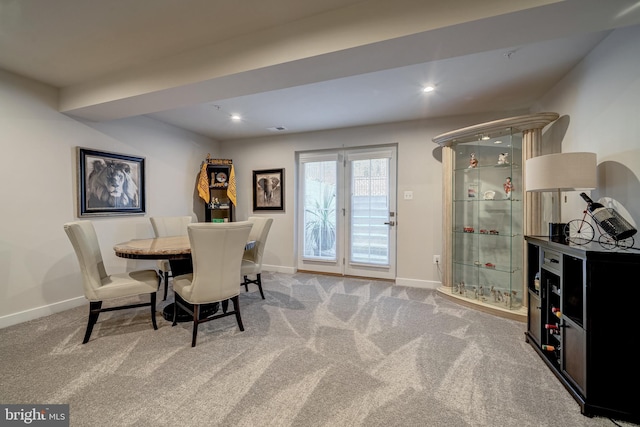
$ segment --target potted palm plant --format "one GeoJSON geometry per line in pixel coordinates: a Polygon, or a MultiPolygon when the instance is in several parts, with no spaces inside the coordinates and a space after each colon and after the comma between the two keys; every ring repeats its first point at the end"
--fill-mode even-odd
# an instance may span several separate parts
{"type": "Polygon", "coordinates": [[[325,185],[320,193],[320,197],[313,200],[310,207],[305,209],[305,239],[313,247],[314,255],[319,256],[325,256],[329,250],[330,255],[335,253],[336,230],[335,217],[335,203],[336,195],[334,186],[325,185]]]}

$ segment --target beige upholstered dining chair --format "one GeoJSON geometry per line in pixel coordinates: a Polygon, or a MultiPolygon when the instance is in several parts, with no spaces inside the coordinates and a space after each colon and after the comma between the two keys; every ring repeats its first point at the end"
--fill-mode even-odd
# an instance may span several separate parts
{"type": "Polygon", "coordinates": [[[237,279],[240,274],[241,263],[244,249],[248,240],[252,225],[249,221],[225,223],[197,223],[188,225],[188,233],[190,242],[193,265],[193,273],[174,277],[173,287],[175,294],[173,326],[177,324],[177,315],[178,307],[193,315],[193,325],[192,348],[196,345],[198,324],[234,314],[240,331],[244,331],[239,306],[239,289],[237,279]],[[200,305],[213,303],[221,303],[224,309],[222,314],[215,314],[200,318],[200,305]],[[233,303],[234,311],[227,311],[229,298],[233,303]]]}
{"type": "MultiPolygon", "coordinates": [[[[187,225],[192,222],[192,216],[176,216],[174,217],[151,217],[150,220],[154,231],[155,237],[163,237],[187,235],[187,225]]],[[[169,260],[157,260],[157,267],[160,275],[164,281],[164,295],[163,300],[166,300],[168,291],[169,279],[172,275],[169,260]]]]}
{"type": "Polygon", "coordinates": [[[82,274],[84,293],[90,304],[89,318],[83,344],[89,341],[93,328],[96,323],[101,312],[111,311],[146,306],[150,306],[151,318],[154,330],[157,330],[156,317],[156,295],[159,285],[159,276],[155,270],[149,269],[109,275],[105,269],[98,239],[92,222],[87,220],[64,223],[64,229],[70,240],[76,254],[82,274]],[[149,294],[151,302],[116,306],[102,308],[103,301],[120,298],[135,296],[149,294]]]}
{"type": "Polygon", "coordinates": [[[262,260],[267,237],[273,222],[273,218],[261,217],[249,217],[248,219],[253,225],[248,241],[255,241],[253,248],[245,250],[243,257],[241,269],[241,277],[244,279],[241,285],[245,285],[245,291],[248,292],[248,284],[255,284],[258,286],[262,299],[265,299],[261,280],[262,264],[262,260]],[[255,275],[257,279],[249,279],[248,275],[255,275]]]}

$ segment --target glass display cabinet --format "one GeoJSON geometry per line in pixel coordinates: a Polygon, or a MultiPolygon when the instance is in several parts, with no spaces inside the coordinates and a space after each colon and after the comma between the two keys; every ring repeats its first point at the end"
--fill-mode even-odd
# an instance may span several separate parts
{"type": "Polygon", "coordinates": [[[524,160],[540,152],[541,129],[559,117],[554,113],[541,113],[527,116],[520,116],[477,125],[440,135],[432,140],[443,147],[443,224],[444,228],[443,269],[443,286],[439,289],[441,293],[466,304],[497,314],[522,321],[526,320],[526,294],[524,290],[524,235],[531,232],[532,225],[538,222],[531,213],[540,210],[539,202],[524,190],[524,160]]]}

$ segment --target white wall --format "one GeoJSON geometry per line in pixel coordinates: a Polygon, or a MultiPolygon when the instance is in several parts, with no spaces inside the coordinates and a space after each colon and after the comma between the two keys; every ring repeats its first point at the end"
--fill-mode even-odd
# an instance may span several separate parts
{"type": "Polygon", "coordinates": [[[245,219],[250,215],[262,215],[262,212],[252,213],[252,170],[285,168],[285,212],[270,212],[264,215],[275,217],[265,250],[263,269],[292,272],[296,270],[295,231],[296,194],[294,189],[295,173],[295,153],[302,151],[371,145],[398,144],[397,261],[397,284],[401,285],[434,288],[440,286],[441,276],[432,262],[433,254],[442,254],[442,173],[440,151],[432,138],[442,133],[459,128],[526,112],[498,113],[424,121],[413,121],[292,135],[282,134],[275,136],[237,141],[222,142],[224,157],[234,159],[238,192],[238,219],[245,219]],[[401,196],[407,189],[414,192],[413,200],[404,200],[401,196]]]}
{"type": "MultiPolygon", "coordinates": [[[[430,286],[441,280],[430,261],[433,254],[441,254],[442,235],[441,168],[432,138],[441,133],[462,127],[512,115],[499,113],[437,120],[411,122],[228,142],[220,144],[144,117],[101,124],[80,122],[57,112],[57,92],[52,88],[0,71],[0,144],[3,162],[0,176],[0,328],[84,303],[77,261],[62,227],[63,223],[76,219],[75,147],[79,146],[146,157],[147,166],[147,216],[94,218],[107,268],[111,272],[151,265],[116,258],[112,251],[113,244],[136,237],[152,236],[148,215],[196,215],[202,220],[203,206],[196,196],[195,184],[200,164],[208,152],[214,157],[232,158],[236,167],[239,199],[238,219],[246,219],[251,213],[251,170],[286,168],[286,212],[271,214],[275,220],[265,254],[265,266],[286,272],[295,270],[294,235],[295,201],[294,195],[295,151],[397,143],[399,156],[398,189],[401,195],[406,189],[415,192],[413,201],[398,200],[398,284],[430,286]]],[[[563,151],[595,151],[598,155],[599,188],[592,193],[596,199],[607,195],[623,203],[636,224],[640,223],[640,55],[640,26],[615,31],[535,106],[532,111],[555,111],[562,116],[557,125],[546,131],[543,139],[552,144],[561,144],[563,151]]],[[[577,194],[567,193],[578,204],[562,209],[565,220],[577,216],[584,206],[577,194]]]]}
{"type": "MultiPolygon", "coordinates": [[[[588,56],[534,106],[536,111],[554,111],[560,114],[561,131],[557,132],[556,139],[561,141],[561,152],[575,152],[584,151],[597,153],[598,167],[598,187],[590,193],[594,200],[604,197],[615,199],[637,228],[640,220],[640,25],[614,31],[597,46],[588,56]]],[[[579,217],[586,205],[577,192],[565,193],[568,203],[562,205],[563,222],[579,217]]],[[[640,238],[636,235],[636,246],[640,245],[640,238]]]]}
{"type": "Polygon", "coordinates": [[[117,258],[113,253],[113,244],[133,238],[151,237],[153,233],[148,217],[155,215],[203,215],[201,203],[194,205],[195,181],[201,162],[208,153],[216,154],[218,143],[144,117],[101,124],[80,122],[57,112],[57,91],[52,88],[0,70],[0,142],[3,163],[0,172],[0,284],[0,327],[42,316],[73,306],[85,303],[77,259],[63,229],[63,223],[77,219],[76,198],[76,146],[146,157],[147,216],[93,218],[100,241],[107,272],[122,271],[153,263],[138,263],[117,258]]]}

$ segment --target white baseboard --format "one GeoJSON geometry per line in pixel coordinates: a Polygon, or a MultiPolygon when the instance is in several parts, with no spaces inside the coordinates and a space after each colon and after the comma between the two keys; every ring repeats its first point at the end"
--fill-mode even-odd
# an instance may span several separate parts
{"type": "MultiPolygon", "coordinates": [[[[395,285],[402,286],[417,288],[430,289],[437,289],[442,286],[442,283],[438,281],[434,281],[414,279],[400,278],[395,278],[395,285]]],[[[265,271],[276,272],[288,274],[294,274],[297,272],[297,268],[293,267],[289,267],[272,265],[267,265],[263,264],[262,269],[265,271]]]]}
{"type": "Polygon", "coordinates": [[[273,265],[269,265],[263,264],[261,268],[265,271],[275,272],[289,274],[295,274],[297,270],[296,268],[292,267],[279,266],[273,265]]]}
{"type": "Polygon", "coordinates": [[[80,306],[86,303],[86,298],[83,296],[47,305],[0,317],[0,329],[50,315],[80,306]]]}
{"type": "Polygon", "coordinates": [[[413,279],[401,278],[396,278],[395,283],[396,285],[410,287],[428,289],[438,289],[442,284],[441,282],[424,280],[413,279]]]}

